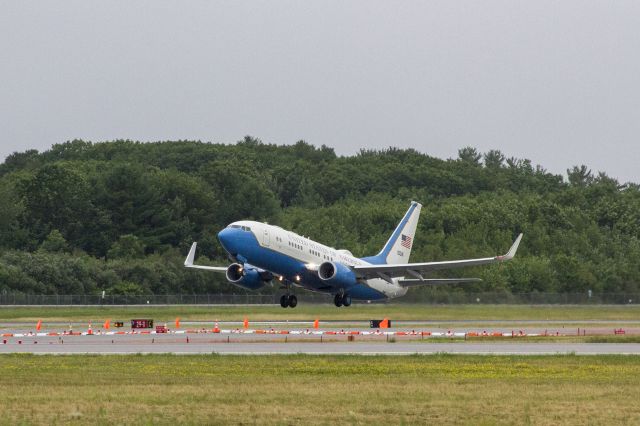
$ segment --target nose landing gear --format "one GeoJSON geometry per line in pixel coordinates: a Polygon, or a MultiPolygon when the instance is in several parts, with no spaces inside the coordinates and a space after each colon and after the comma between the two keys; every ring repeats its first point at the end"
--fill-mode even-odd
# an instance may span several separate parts
{"type": "Polygon", "coordinates": [[[294,295],[290,295],[286,294],[281,296],[280,300],[280,304],[282,308],[286,308],[288,307],[295,308],[297,305],[297,297],[294,295]]]}
{"type": "Polygon", "coordinates": [[[291,283],[285,279],[281,276],[279,280],[283,285],[279,288],[287,290],[285,291],[287,292],[280,297],[280,304],[283,309],[288,307],[295,308],[298,302],[297,297],[293,294],[291,294],[291,283]]]}

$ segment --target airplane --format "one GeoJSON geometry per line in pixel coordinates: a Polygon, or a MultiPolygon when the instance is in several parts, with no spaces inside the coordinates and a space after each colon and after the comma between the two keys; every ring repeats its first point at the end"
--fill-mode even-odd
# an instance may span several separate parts
{"type": "Polygon", "coordinates": [[[233,222],[218,233],[218,239],[233,262],[229,267],[194,265],[197,242],[193,243],[184,263],[185,267],[225,273],[228,281],[244,289],[255,290],[275,280],[287,291],[280,298],[280,306],[294,308],[297,304],[297,297],[292,292],[292,287],[299,287],[315,292],[333,294],[335,307],[350,306],[353,300],[376,301],[387,300],[405,295],[410,287],[425,285],[436,285],[479,282],[479,278],[426,278],[425,274],[439,270],[505,262],[514,258],[523,235],[519,234],[508,252],[501,256],[462,260],[416,263],[408,263],[412,248],[416,229],[422,205],[413,200],[408,210],[380,252],[374,256],[355,258],[349,250],[337,250],[274,225],[246,220],[233,222]]]}

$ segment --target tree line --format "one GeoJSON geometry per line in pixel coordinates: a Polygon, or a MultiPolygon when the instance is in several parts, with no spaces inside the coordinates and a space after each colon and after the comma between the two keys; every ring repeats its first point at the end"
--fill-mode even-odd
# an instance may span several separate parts
{"type": "MultiPolygon", "coordinates": [[[[277,224],[336,248],[348,248],[358,257],[377,253],[413,199],[424,204],[411,261],[430,261],[499,254],[505,251],[519,231],[526,233],[516,261],[500,266],[455,271],[455,275],[478,276],[485,280],[479,284],[460,286],[456,291],[541,292],[638,292],[640,283],[640,219],[640,187],[632,182],[623,184],[601,172],[594,173],[582,164],[568,168],[566,177],[552,173],[526,159],[508,158],[497,149],[482,153],[470,146],[460,149],[457,158],[444,160],[410,149],[362,150],[354,156],[338,156],[330,146],[316,147],[303,141],[290,145],[267,144],[248,136],[234,145],[183,141],[145,143],[123,140],[100,143],[77,140],[55,145],[45,152],[30,150],[9,155],[0,166],[0,293],[63,294],[96,294],[104,290],[113,294],[208,293],[242,291],[228,284],[222,275],[185,270],[181,264],[191,242],[198,241],[201,262],[224,265],[227,260],[215,237],[218,230],[235,220],[252,219],[277,224]]],[[[267,286],[265,292],[278,291],[267,286]]]]}

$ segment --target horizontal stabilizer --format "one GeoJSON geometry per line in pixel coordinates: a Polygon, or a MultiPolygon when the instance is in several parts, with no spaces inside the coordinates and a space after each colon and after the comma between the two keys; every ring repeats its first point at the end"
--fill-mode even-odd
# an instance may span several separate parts
{"type": "Polygon", "coordinates": [[[218,272],[226,272],[228,267],[218,267],[199,265],[193,265],[197,244],[197,242],[194,242],[191,247],[186,259],[185,258],[184,266],[188,268],[200,269],[218,272]]]}
{"type": "Polygon", "coordinates": [[[452,284],[467,283],[472,283],[481,282],[482,280],[478,278],[444,278],[442,279],[413,279],[399,280],[398,284],[403,287],[425,286],[442,285],[452,284]]]}

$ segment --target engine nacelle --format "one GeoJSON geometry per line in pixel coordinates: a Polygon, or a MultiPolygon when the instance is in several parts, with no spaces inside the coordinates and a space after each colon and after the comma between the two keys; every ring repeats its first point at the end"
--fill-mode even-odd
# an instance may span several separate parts
{"type": "Polygon", "coordinates": [[[357,284],[357,278],[354,272],[349,268],[341,263],[331,262],[323,262],[318,269],[318,275],[320,279],[334,286],[341,287],[348,287],[357,284]]]}
{"type": "Polygon", "coordinates": [[[230,282],[240,287],[251,290],[255,290],[264,286],[268,280],[264,279],[259,271],[252,267],[247,267],[237,263],[233,263],[227,268],[226,277],[230,282]]]}

